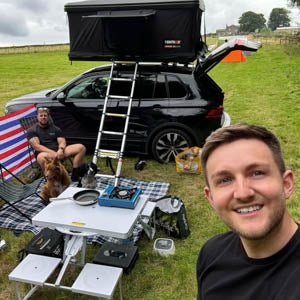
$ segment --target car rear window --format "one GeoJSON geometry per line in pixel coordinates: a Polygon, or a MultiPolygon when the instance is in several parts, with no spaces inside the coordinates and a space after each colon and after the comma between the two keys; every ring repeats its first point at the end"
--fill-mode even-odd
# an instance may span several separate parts
{"type": "Polygon", "coordinates": [[[176,76],[169,75],[168,74],[167,79],[169,90],[170,98],[182,98],[186,96],[187,95],[187,91],[184,85],[176,76]]]}

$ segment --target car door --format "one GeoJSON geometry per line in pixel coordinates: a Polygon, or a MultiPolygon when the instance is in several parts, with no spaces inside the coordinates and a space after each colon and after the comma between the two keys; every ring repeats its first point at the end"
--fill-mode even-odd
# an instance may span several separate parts
{"type": "MultiPolygon", "coordinates": [[[[96,139],[99,129],[100,122],[109,78],[109,72],[98,72],[100,73],[90,74],[81,78],[74,82],[64,90],[64,99],[59,101],[64,105],[63,109],[59,108],[55,113],[56,118],[55,123],[62,128],[63,128],[68,141],[76,140],[80,141],[84,144],[95,144],[96,139]]],[[[108,109],[112,112],[116,111],[118,101],[114,99],[110,99],[108,102],[108,109]]],[[[109,120],[106,124],[108,126],[107,130],[110,130],[109,120]]],[[[56,109],[53,107],[52,111],[56,109]]]]}
{"type": "MultiPolygon", "coordinates": [[[[134,92],[132,111],[130,119],[130,124],[128,132],[128,138],[131,142],[128,148],[133,151],[139,148],[145,151],[148,138],[151,132],[155,128],[166,119],[168,106],[168,101],[166,87],[165,76],[157,72],[149,72],[143,71],[138,75],[134,92]]],[[[122,106],[121,101],[118,105],[122,106]]]]}

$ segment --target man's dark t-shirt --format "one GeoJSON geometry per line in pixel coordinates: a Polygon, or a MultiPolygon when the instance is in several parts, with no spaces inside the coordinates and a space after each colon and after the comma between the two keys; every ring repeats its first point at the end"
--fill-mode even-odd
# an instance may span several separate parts
{"type": "Polygon", "coordinates": [[[35,125],[28,129],[27,132],[27,139],[29,140],[34,137],[38,137],[41,145],[42,145],[54,151],[58,151],[58,147],[57,138],[59,137],[63,137],[64,139],[64,136],[61,129],[58,127],[54,125],[50,125],[44,128],[40,127],[37,123],[35,125]]]}
{"type": "Polygon", "coordinates": [[[209,240],[202,248],[198,258],[197,269],[198,293],[198,300],[219,300],[223,299],[238,300],[300,300],[300,231],[299,228],[287,244],[279,251],[270,257],[258,259],[249,258],[246,254],[241,243],[240,239],[236,233],[230,232],[218,235],[209,240]]]}

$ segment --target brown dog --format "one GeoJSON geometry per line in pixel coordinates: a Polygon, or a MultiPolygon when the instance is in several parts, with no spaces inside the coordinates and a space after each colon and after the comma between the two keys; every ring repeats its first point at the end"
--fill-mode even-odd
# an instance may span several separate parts
{"type": "Polygon", "coordinates": [[[61,163],[58,158],[46,158],[45,166],[45,170],[44,173],[47,181],[43,187],[41,192],[41,196],[44,200],[48,202],[49,198],[53,198],[58,196],[60,194],[70,185],[71,181],[71,180],[65,168],[61,163]]]}

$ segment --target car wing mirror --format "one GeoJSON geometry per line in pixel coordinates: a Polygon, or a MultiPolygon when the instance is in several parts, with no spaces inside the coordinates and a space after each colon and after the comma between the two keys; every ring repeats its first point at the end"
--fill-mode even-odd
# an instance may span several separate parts
{"type": "Polygon", "coordinates": [[[64,103],[65,101],[66,96],[64,92],[60,92],[57,96],[57,100],[61,103],[64,103]]]}

